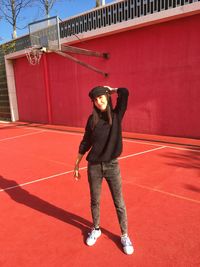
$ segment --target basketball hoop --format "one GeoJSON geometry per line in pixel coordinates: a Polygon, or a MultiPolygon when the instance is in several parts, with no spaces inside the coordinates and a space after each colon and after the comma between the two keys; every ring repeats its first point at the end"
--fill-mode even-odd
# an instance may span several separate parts
{"type": "Polygon", "coordinates": [[[46,51],[43,51],[42,49],[34,47],[33,47],[29,48],[29,49],[25,51],[26,55],[27,58],[30,64],[34,66],[35,65],[39,64],[42,54],[42,53],[46,51]]]}

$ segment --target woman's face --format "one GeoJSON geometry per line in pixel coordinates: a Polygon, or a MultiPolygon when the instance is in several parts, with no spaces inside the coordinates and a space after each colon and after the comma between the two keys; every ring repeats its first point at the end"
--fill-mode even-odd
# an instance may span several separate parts
{"type": "Polygon", "coordinates": [[[102,95],[98,96],[98,97],[94,99],[94,103],[97,108],[101,111],[105,111],[107,107],[108,103],[108,101],[106,95],[102,95]]]}

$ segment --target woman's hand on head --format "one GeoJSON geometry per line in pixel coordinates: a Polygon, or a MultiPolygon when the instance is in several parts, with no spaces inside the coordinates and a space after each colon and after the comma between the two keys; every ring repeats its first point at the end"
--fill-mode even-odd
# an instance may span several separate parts
{"type": "Polygon", "coordinates": [[[108,88],[110,94],[112,94],[116,92],[117,90],[117,88],[110,87],[110,86],[105,85],[102,87],[108,88]]]}

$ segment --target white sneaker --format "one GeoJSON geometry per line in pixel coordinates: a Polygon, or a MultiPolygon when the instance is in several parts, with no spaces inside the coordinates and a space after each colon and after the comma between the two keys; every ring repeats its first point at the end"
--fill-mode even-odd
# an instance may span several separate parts
{"type": "Polygon", "coordinates": [[[99,230],[96,230],[95,228],[93,229],[92,230],[90,234],[89,232],[89,235],[86,241],[86,243],[88,246],[92,246],[96,243],[97,239],[101,236],[101,232],[100,228],[99,230]]]}
{"type": "Polygon", "coordinates": [[[123,250],[125,254],[129,255],[133,254],[134,250],[133,246],[128,236],[129,235],[123,235],[125,236],[121,236],[121,243],[123,247],[123,250]]]}

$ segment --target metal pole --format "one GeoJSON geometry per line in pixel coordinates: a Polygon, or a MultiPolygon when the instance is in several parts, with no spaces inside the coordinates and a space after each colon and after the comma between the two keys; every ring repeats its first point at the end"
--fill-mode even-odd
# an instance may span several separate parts
{"type": "Polygon", "coordinates": [[[100,70],[95,67],[91,65],[81,61],[72,56],[60,51],[55,51],[55,53],[67,58],[85,67],[103,75],[105,77],[109,76],[108,75],[108,73],[103,72],[105,71],[100,70]]]}
{"type": "Polygon", "coordinates": [[[72,53],[85,55],[89,56],[102,57],[106,59],[110,58],[108,53],[103,53],[94,51],[81,48],[65,45],[61,45],[61,51],[64,52],[68,52],[72,53]]]}

